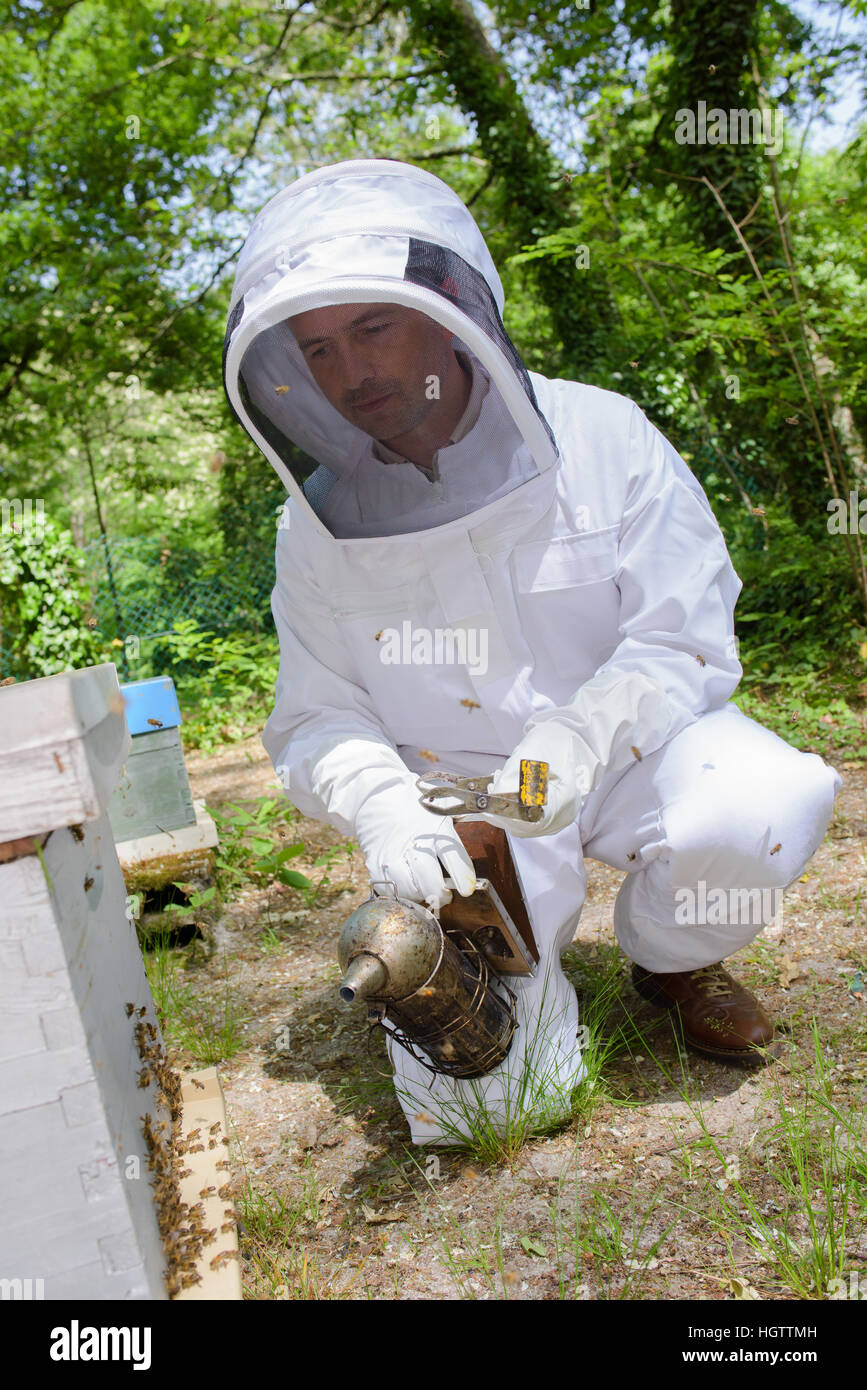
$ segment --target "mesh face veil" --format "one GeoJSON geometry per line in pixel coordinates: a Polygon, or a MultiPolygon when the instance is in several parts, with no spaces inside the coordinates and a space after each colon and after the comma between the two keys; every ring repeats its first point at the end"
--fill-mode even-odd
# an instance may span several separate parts
{"type": "Polygon", "coordinates": [[[304,176],[268,203],[254,222],[239,260],[223,352],[223,380],[232,411],[278,472],[296,504],[308,513],[316,528],[339,540],[423,532],[478,512],[554,466],[557,454],[553,433],[539,410],[531,379],[502,324],[503,289],[479,228],[459,197],[434,175],[397,161],[361,160],[341,163],[304,176]],[[376,348],[364,350],[349,369],[341,357],[325,391],[318,381],[316,345],[299,346],[296,316],[337,306],[358,306],[358,314],[342,314],[340,331],[371,342],[384,324],[420,348],[414,360],[377,359],[376,348]],[[437,395],[443,362],[459,382],[462,370],[473,385],[466,411],[429,463],[419,466],[400,455],[401,434],[426,414],[437,395]],[[357,407],[385,388],[387,404],[365,414],[357,407]]]}

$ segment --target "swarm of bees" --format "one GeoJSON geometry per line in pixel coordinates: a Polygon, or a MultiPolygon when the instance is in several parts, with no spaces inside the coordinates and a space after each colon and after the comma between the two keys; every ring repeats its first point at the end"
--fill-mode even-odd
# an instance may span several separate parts
{"type": "MultiPolygon", "coordinates": [[[[166,1261],[164,1276],[169,1297],[173,1298],[185,1288],[203,1281],[196,1264],[205,1247],[216,1240],[218,1230],[206,1228],[202,1201],[190,1205],[181,1199],[180,1179],[191,1175],[192,1170],[182,1166],[185,1154],[204,1150],[204,1144],[190,1142],[200,1137],[200,1128],[185,1136],[181,1133],[182,1116],[181,1079],[169,1064],[155,1024],[145,1020],[146,1005],[136,1010],[134,1003],[126,1002],[125,1011],[128,1018],[136,1014],[134,1033],[138,1054],[143,1064],[138,1074],[138,1085],[142,1088],[156,1082],[158,1104],[168,1110],[170,1123],[155,1121],[149,1113],[140,1118],[148,1156],[147,1167],[150,1173],[159,1230],[166,1261]]],[[[218,1190],[213,1186],[203,1188],[199,1195],[204,1198],[217,1194],[224,1201],[231,1198],[231,1184],[227,1182],[218,1190]]],[[[226,1208],[222,1233],[232,1230],[236,1215],[233,1208],[226,1208]]],[[[224,1252],[210,1262],[216,1268],[236,1256],[236,1252],[224,1252]]],[[[212,1136],[220,1130],[220,1122],[216,1122],[209,1131],[212,1136]]],[[[208,1146],[217,1144],[212,1137],[208,1146]]],[[[200,1081],[197,1088],[205,1089],[200,1081]]]]}

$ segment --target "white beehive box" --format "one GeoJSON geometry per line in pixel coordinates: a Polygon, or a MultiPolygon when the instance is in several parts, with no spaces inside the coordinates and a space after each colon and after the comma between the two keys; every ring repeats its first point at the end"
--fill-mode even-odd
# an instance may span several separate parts
{"type": "Polygon", "coordinates": [[[157,1123],[168,1116],[157,1108],[155,1085],[137,1086],[141,1064],[125,1003],[145,1008],[145,1020],[157,1023],[106,810],[130,744],[115,667],[105,665],[0,689],[0,1279],[4,1289],[47,1298],[106,1299],[165,1298],[164,1261],[139,1117],[149,1112],[157,1123]]]}

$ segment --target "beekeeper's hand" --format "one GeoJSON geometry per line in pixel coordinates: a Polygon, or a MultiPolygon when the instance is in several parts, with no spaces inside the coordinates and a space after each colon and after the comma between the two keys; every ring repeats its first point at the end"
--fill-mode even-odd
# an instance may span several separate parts
{"type": "Polygon", "coordinates": [[[398,896],[426,904],[435,912],[450,900],[451,894],[444,884],[444,876],[449,875],[460,895],[468,896],[476,890],[476,878],[472,860],[463,845],[453,824],[448,818],[433,814],[418,803],[418,792],[413,784],[412,789],[391,788],[380,797],[372,796],[365,802],[356,824],[356,834],[366,861],[371,880],[391,880],[395,885],[398,896]]]}
{"type": "Polygon", "coordinates": [[[525,837],[556,833],[577,820],[585,796],[590,787],[586,765],[580,758],[576,739],[570,731],[552,720],[526,733],[504,766],[495,776],[489,789],[489,795],[506,794],[517,796],[521,761],[527,759],[548,763],[548,784],[546,804],[542,818],[533,822],[514,817],[485,814],[484,819],[518,837],[525,837]]]}
{"type": "Polygon", "coordinates": [[[643,673],[613,669],[599,673],[583,685],[568,706],[541,712],[526,723],[522,739],[507,762],[491,781],[490,794],[517,794],[521,759],[541,760],[549,765],[547,802],[542,818],[535,822],[485,813],[483,819],[521,838],[556,833],[578,820],[584,801],[606,772],[623,770],[663,745],[674,714],[664,689],[643,673]]]}

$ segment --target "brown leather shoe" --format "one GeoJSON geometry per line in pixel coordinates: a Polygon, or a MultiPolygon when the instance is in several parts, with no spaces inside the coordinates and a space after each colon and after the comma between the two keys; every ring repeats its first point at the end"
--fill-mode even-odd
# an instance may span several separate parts
{"type": "MultiPolygon", "coordinates": [[[[653,973],[633,962],[632,979],[637,992],[654,1005],[676,1011],[681,1024],[685,1043],[695,1050],[718,1061],[739,1065],[760,1065],[769,1059],[768,1054],[757,1050],[770,1048],[774,1032],[773,1025],[753,994],[734,980],[721,964],[708,965],[692,971],[673,973],[653,973]]],[[[780,1049],[777,1043],[777,1050],[771,1049],[770,1056],[775,1057],[780,1049]]]]}

